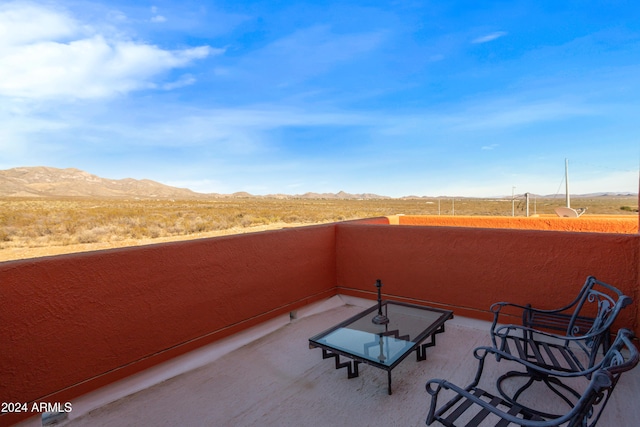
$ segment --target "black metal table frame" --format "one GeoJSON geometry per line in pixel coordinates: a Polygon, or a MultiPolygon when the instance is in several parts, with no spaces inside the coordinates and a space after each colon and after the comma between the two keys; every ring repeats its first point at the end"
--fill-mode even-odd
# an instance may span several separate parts
{"type": "MultiPolygon", "coordinates": [[[[344,327],[378,310],[378,304],[316,335],[309,339],[309,349],[322,348],[322,359],[335,358],[335,369],[347,368],[347,376],[349,379],[359,377],[359,371],[358,364],[364,363],[387,371],[388,383],[388,394],[392,395],[391,378],[391,371],[411,353],[416,351],[416,361],[422,361],[427,359],[426,349],[436,345],[436,335],[445,332],[444,323],[453,317],[453,311],[440,309],[395,301],[384,300],[381,304],[386,308],[387,303],[443,313],[439,320],[433,323],[415,338],[414,344],[391,365],[387,365],[363,358],[343,350],[337,349],[316,341],[334,331],[344,327]],[[344,362],[339,361],[341,355],[351,360],[344,362]],[[430,338],[429,342],[423,343],[427,338],[430,338]]],[[[388,333],[383,333],[383,336],[392,335],[402,340],[403,336],[398,336],[393,331],[388,333]]]]}

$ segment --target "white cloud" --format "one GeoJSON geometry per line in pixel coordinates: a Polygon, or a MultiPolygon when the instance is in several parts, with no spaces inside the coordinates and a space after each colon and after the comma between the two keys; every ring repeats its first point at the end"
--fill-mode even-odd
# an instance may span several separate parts
{"type": "Polygon", "coordinates": [[[82,25],[64,12],[39,6],[11,3],[0,8],[0,96],[31,99],[54,98],[100,98],[142,89],[160,87],[154,80],[172,69],[188,66],[194,61],[215,54],[220,54],[222,50],[204,46],[173,51],[165,50],[157,46],[97,33],[87,25],[82,25]]]}
{"type": "Polygon", "coordinates": [[[58,40],[70,37],[81,31],[82,27],[70,17],[52,9],[45,9],[39,6],[25,3],[7,3],[0,6],[0,50],[9,46],[17,46],[43,40],[58,40]]]}
{"type": "Polygon", "coordinates": [[[183,147],[199,147],[206,146],[218,153],[244,154],[251,153],[261,153],[269,149],[269,135],[272,130],[298,126],[311,127],[334,126],[362,126],[371,125],[372,119],[362,115],[336,112],[332,113],[303,111],[283,108],[272,105],[250,108],[200,110],[200,111],[169,108],[146,118],[147,125],[143,127],[132,125],[109,126],[103,131],[120,133],[114,139],[133,140],[140,145],[183,147]]]}
{"type": "MultiPolygon", "coordinates": [[[[465,108],[450,112],[432,112],[428,111],[420,114],[394,115],[380,120],[384,133],[390,135],[408,135],[422,133],[433,135],[441,132],[458,131],[468,132],[501,130],[539,124],[547,122],[560,121],[570,118],[587,116],[596,114],[590,106],[575,102],[570,102],[552,99],[547,101],[531,102],[515,100],[497,100],[490,102],[472,104],[465,108]]],[[[497,145],[483,145],[482,150],[494,149],[497,145]]]]}
{"type": "Polygon", "coordinates": [[[162,88],[166,90],[171,90],[190,85],[196,82],[196,80],[193,76],[189,74],[186,74],[182,76],[176,81],[164,84],[162,88]]]}
{"type": "Polygon", "coordinates": [[[118,10],[111,10],[107,12],[106,19],[108,21],[118,23],[125,23],[129,21],[129,18],[122,12],[118,10]]]}
{"type": "Polygon", "coordinates": [[[502,129],[545,122],[562,120],[573,117],[593,115],[594,111],[587,106],[578,103],[566,102],[562,100],[551,100],[544,102],[503,102],[499,101],[492,104],[480,105],[475,107],[463,114],[451,117],[451,126],[463,130],[502,129]]]}
{"type": "Polygon", "coordinates": [[[471,43],[475,44],[479,44],[486,43],[507,35],[507,32],[501,31],[497,31],[499,32],[494,32],[486,35],[475,38],[471,43]]]}
{"type": "Polygon", "coordinates": [[[151,22],[156,23],[163,23],[167,21],[167,19],[165,16],[161,15],[158,12],[158,8],[155,6],[151,6],[151,11],[152,15],[151,22]]]}
{"type": "Polygon", "coordinates": [[[499,144],[489,144],[491,145],[482,146],[481,149],[484,150],[494,150],[497,146],[498,148],[499,144]]]}
{"type": "Polygon", "coordinates": [[[241,62],[241,67],[253,77],[272,79],[281,86],[298,83],[312,77],[323,74],[342,64],[356,61],[363,56],[377,49],[385,40],[387,36],[386,32],[382,31],[343,34],[333,32],[330,26],[320,25],[298,30],[269,44],[241,62]],[[259,69],[259,77],[254,75],[259,69]]]}

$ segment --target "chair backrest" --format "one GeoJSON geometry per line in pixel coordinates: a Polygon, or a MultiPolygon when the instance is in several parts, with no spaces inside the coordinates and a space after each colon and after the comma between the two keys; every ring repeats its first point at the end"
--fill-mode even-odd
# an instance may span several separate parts
{"type": "Polygon", "coordinates": [[[575,307],[567,326],[567,336],[583,336],[609,329],[611,325],[621,310],[632,302],[631,298],[625,295],[618,289],[608,284],[598,280],[592,276],[588,276],[586,281],[577,297],[574,301],[575,307]]]}
{"type": "Polygon", "coordinates": [[[633,334],[629,329],[621,329],[618,333],[616,339],[607,352],[600,364],[600,368],[592,375],[590,383],[587,389],[575,406],[575,416],[570,419],[569,427],[584,426],[588,427],[595,426],[615,387],[621,374],[632,369],[638,364],[639,356],[637,348],[631,341],[633,334]]]}

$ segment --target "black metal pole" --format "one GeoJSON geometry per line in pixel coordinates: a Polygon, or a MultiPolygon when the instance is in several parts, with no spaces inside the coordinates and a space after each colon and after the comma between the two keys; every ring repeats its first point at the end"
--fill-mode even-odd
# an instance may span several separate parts
{"type": "Polygon", "coordinates": [[[389,323],[389,319],[382,313],[382,307],[381,290],[382,284],[380,279],[379,278],[376,282],[375,286],[377,287],[378,295],[378,313],[372,320],[373,323],[378,325],[385,324],[389,323]]]}

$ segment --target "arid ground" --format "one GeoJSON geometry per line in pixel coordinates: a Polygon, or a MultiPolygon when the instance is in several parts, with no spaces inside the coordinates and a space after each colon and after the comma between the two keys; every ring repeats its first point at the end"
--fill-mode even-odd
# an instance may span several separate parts
{"type": "MultiPolygon", "coordinates": [[[[251,232],[288,227],[398,214],[427,215],[483,215],[511,216],[513,207],[516,216],[526,216],[525,198],[508,199],[447,198],[435,198],[355,200],[327,199],[294,199],[232,198],[189,200],[132,200],[110,199],[42,199],[0,198],[0,262],[5,261],[68,253],[251,232]]],[[[599,196],[595,197],[574,197],[571,205],[575,207],[588,207],[587,215],[615,214],[620,215],[637,215],[638,196],[599,196]]],[[[564,205],[564,198],[530,198],[529,214],[552,214],[555,207],[564,205]]]]}

